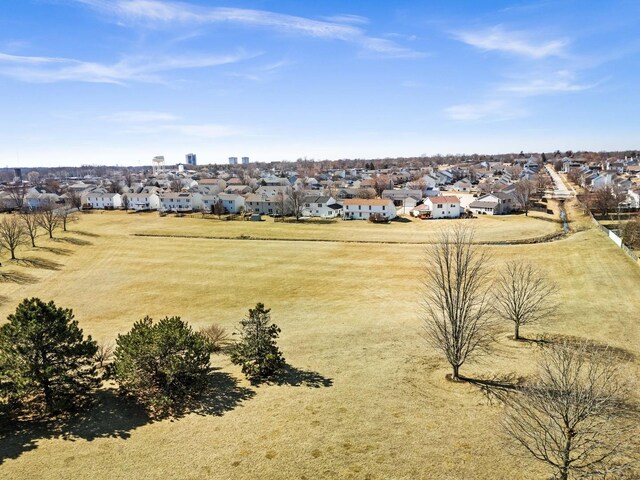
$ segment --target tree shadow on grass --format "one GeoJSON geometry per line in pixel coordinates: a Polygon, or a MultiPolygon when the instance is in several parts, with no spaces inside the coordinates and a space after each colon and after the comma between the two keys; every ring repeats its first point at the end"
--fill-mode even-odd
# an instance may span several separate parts
{"type": "Polygon", "coordinates": [[[82,231],[78,230],[74,230],[73,233],[83,236],[97,238],[95,237],[100,237],[100,235],[90,232],[82,231]]]}
{"type": "Polygon", "coordinates": [[[299,386],[314,388],[330,387],[334,384],[332,379],[324,376],[317,372],[313,371],[302,370],[287,364],[283,370],[277,375],[272,378],[269,383],[280,385],[299,386]]]}
{"type": "Polygon", "coordinates": [[[98,438],[112,438],[127,439],[135,429],[151,422],[150,418],[143,409],[121,397],[113,390],[102,390],[96,393],[96,402],[85,411],[81,413],[56,418],[17,420],[19,419],[3,420],[0,424],[0,464],[9,459],[16,459],[26,452],[36,449],[40,440],[61,439],[68,441],[76,441],[81,440],[92,441],[98,438]]]}
{"type": "Polygon", "coordinates": [[[488,378],[472,378],[460,376],[461,380],[478,388],[483,395],[491,402],[496,400],[503,401],[507,396],[516,391],[517,388],[525,382],[524,377],[518,377],[514,374],[509,374],[505,375],[498,375],[488,378]]]}
{"type": "Polygon", "coordinates": [[[77,238],[71,237],[64,237],[62,238],[54,238],[53,240],[57,242],[63,242],[78,246],[93,245],[93,243],[89,241],[77,238]]]}
{"type": "Polygon", "coordinates": [[[243,402],[249,400],[255,396],[255,391],[249,388],[239,385],[239,381],[229,373],[213,370],[210,376],[210,382],[205,392],[198,398],[191,402],[183,411],[173,415],[174,418],[183,416],[186,414],[192,413],[203,416],[221,416],[225,413],[232,410],[238,406],[243,402]]]}
{"type": "Polygon", "coordinates": [[[228,373],[213,371],[210,375],[210,385],[205,393],[185,406],[178,412],[161,417],[153,417],[141,406],[121,395],[115,389],[104,389],[96,392],[94,404],[81,413],[49,419],[7,419],[0,416],[0,465],[8,459],[16,459],[26,452],[36,449],[40,441],[45,440],[59,439],[67,441],[90,441],[107,438],[126,440],[130,437],[133,430],[148,424],[166,419],[177,420],[191,413],[203,416],[221,416],[256,395],[254,390],[239,385],[237,380],[228,373]]]}
{"type": "Polygon", "coordinates": [[[65,256],[69,256],[72,252],[71,250],[63,248],[49,247],[43,247],[37,246],[39,247],[35,247],[35,249],[49,252],[55,255],[65,256]]]}
{"type": "Polygon", "coordinates": [[[63,264],[51,260],[35,257],[27,258],[18,259],[17,262],[18,265],[22,265],[26,267],[43,269],[48,270],[60,270],[63,264]]]}
{"type": "Polygon", "coordinates": [[[13,283],[21,285],[33,284],[37,282],[37,278],[34,277],[25,273],[14,271],[0,271],[0,283],[13,283]]]}

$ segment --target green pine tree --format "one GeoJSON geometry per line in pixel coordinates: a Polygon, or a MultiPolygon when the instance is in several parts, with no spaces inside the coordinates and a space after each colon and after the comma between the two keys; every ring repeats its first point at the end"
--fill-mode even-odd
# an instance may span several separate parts
{"type": "Polygon", "coordinates": [[[258,303],[254,309],[250,309],[248,317],[240,321],[240,340],[231,348],[230,357],[232,362],[242,366],[242,372],[252,381],[260,381],[277,373],[286,365],[283,356],[276,343],[278,337],[281,330],[277,325],[271,323],[270,316],[270,309],[265,309],[264,304],[258,303]]]}
{"type": "Polygon", "coordinates": [[[100,384],[94,359],[97,349],[97,344],[90,336],[85,339],[71,309],[57,308],[53,301],[46,303],[37,298],[24,299],[14,313],[8,316],[8,322],[0,328],[0,395],[6,404],[26,404],[32,409],[44,403],[47,412],[51,413],[72,409],[80,405],[90,392],[100,384]]]}
{"type": "Polygon", "coordinates": [[[199,395],[206,388],[210,367],[210,355],[214,350],[213,346],[202,334],[193,331],[189,325],[178,317],[166,317],[155,324],[148,316],[134,324],[132,328],[126,335],[118,335],[112,368],[113,377],[118,383],[123,392],[132,397],[158,415],[169,414],[185,406],[185,402],[199,395]]]}

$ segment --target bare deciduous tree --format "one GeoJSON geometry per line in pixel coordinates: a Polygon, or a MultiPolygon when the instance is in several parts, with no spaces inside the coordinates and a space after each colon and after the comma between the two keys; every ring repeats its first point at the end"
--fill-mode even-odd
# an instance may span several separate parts
{"type": "Polygon", "coordinates": [[[217,324],[212,324],[200,330],[200,333],[207,338],[207,339],[213,347],[215,352],[221,351],[230,344],[230,338],[229,334],[224,327],[217,324]]]}
{"type": "Polygon", "coordinates": [[[25,198],[29,188],[24,184],[20,183],[19,185],[14,185],[6,186],[5,190],[10,200],[14,203],[15,207],[18,211],[22,211],[25,207],[25,198]]]}
{"type": "Polygon", "coordinates": [[[282,216],[282,221],[285,221],[285,217],[291,214],[291,199],[290,201],[291,192],[288,188],[283,191],[279,193],[275,196],[276,206],[276,213],[282,216]]]}
{"type": "Polygon", "coordinates": [[[32,247],[36,247],[35,241],[40,225],[38,217],[39,213],[36,211],[26,211],[20,213],[20,217],[23,223],[26,234],[30,237],[32,247]]]}
{"type": "Polygon", "coordinates": [[[81,194],[77,191],[69,189],[66,194],[68,202],[70,206],[71,207],[80,210],[82,207],[82,198],[81,194]]]}
{"type": "Polygon", "coordinates": [[[95,355],[95,359],[97,364],[100,369],[104,369],[111,360],[113,356],[114,350],[114,344],[111,342],[98,342],[97,346],[97,350],[95,355]]]}
{"type": "Polygon", "coordinates": [[[49,238],[53,238],[53,231],[60,226],[61,218],[57,211],[55,203],[49,202],[44,204],[43,204],[39,211],[38,218],[40,226],[48,232],[49,238]]]}
{"type": "Polygon", "coordinates": [[[514,261],[506,264],[499,273],[497,281],[492,291],[494,312],[497,317],[507,321],[513,322],[515,326],[514,335],[515,341],[520,339],[520,327],[536,323],[542,320],[552,318],[558,306],[555,300],[556,285],[546,278],[544,273],[529,263],[521,261],[514,261]]]}
{"type": "Polygon", "coordinates": [[[423,303],[424,309],[424,324],[428,343],[434,348],[442,352],[453,369],[452,380],[460,381],[459,368],[469,359],[488,350],[492,337],[488,299],[488,292],[490,285],[489,271],[487,267],[488,257],[487,251],[473,243],[474,233],[472,229],[466,226],[458,226],[441,233],[439,243],[433,245],[427,252],[426,264],[425,295],[423,303]]]}
{"type": "Polygon", "coordinates": [[[302,190],[295,190],[290,193],[289,198],[290,209],[297,222],[302,215],[304,207],[304,199],[305,195],[302,190]]]}
{"type": "Polygon", "coordinates": [[[573,478],[609,478],[631,468],[629,453],[637,452],[637,414],[627,403],[630,394],[628,386],[622,381],[622,375],[610,352],[599,350],[586,342],[577,346],[564,342],[545,349],[539,365],[540,372],[538,378],[517,389],[515,394],[506,399],[507,406],[503,425],[507,436],[536,459],[547,464],[554,472],[554,478],[562,480],[573,478]]]}
{"type": "Polygon", "coordinates": [[[617,197],[615,189],[608,185],[594,190],[591,196],[591,202],[593,208],[601,213],[602,215],[607,216],[610,212],[615,210],[617,206],[617,197]]]}
{"type": "Polygon", "coordinates": [[[68,208],[64,207],[56,210],[56,212],[59,218],[63,228],[63,231],[67,232],[67,227],[69,223],[78,222],[78,217],[75,210],[68,208]]]}
{"type": "Polygon", "coordinates": [[[223,204],[222,200],[218,199],[215,203],[212,204],[211,208],[211,212],[219,217],[217,218],[221,220],[221,217],[225,212],[224,204],[223,204]]]}
{"type": "Polygon", "coordinates": [[[534,183],[529,180],[524,179],[517,182],[515,188],[514,193],[516,201],[520,206],[521,209],[525,212],[525,216],[528,216],[528,212],[531,206],[531,195],[535,192],[536,188],[534,183]]]}
{"type": "Polygon", "coordinates": [[[25,243],[27,239],[27,235],[23,224],[19,221],[18,217],[12,215],[10,216],[4,216],[0,222],[0,246],[10,251],[12,261],[16,259],[15,254],[17,247],[25,243]]]}

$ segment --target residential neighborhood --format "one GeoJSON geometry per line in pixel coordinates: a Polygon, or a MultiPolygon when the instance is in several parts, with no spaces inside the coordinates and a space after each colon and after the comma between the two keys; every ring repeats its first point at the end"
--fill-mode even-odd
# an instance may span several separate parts
{"type": "Polygon", "coordinates": [[[214,165],[200,166],[180,164],[158,168],[79,167],[73,170],[18,169],[1,171],[0,207],[9,212],[22,202],[33,210],[45,204],[84,210],[123,210],[133,212],[187,213],[198,212],[222,215],[259,215],[336,220],[390,221],[399,217],[434,220],[491,215],[509,215],[532,209],[545,210],[544,200],[552,184],[544,165],[552,165],[589,191],[614,188],[626,194],[619,204],[629,209],[640,207],[640,168],[636,156],[612,157],[604,161],[588,161],[586,157],[575,155],[520,154],[507,156],[468,158],[464,157],[401,159],[362,163],[356,161],[255,163],[243,165],[214,165]],[[528,195],[517,195],[524,187],[528,195]]]}

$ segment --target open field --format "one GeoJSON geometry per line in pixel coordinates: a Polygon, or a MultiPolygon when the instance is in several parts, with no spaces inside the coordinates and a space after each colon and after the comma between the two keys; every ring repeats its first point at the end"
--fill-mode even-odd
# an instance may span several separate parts
{"type": "MultiPolygon", "coordinates": [[[[416,245],[264,240],[228,240],[131,236],[135,233],[213,237],[254,237],[405,242],[435,241],[438,229],[456,221],[436,221],[376,225],[355,221],[321,225],[237,222],[115,213],[85,215],[56,241],[41,239],[41,248],[20,250],[19,258],[32,260],[15,266],[3,257],[0,318],[5,318],[23,297],[36,296],[73,309],[85,332],[101,340],[112,340],[142,316],[180,315],[198,328],[214,321],[230,329],[258,300],[272,309],[272,318],[282,329],[281,348],[294,370],[283,385],[250,386],[224,356],[213,357],[221,395],[211,400],[209,412],[191,414],[174,421],[149,422],[140,412],[106,393],[104,403],[64,432],[7,433],[0,437],[0,478],[184,479],[319,478],[538,479],[545,473],[525,457],[512,458],[498,427],[502,409],[470,384],[451,384],[443,378],[448,369],[422,342],[418,303],[424,246],[416,245]]],[[[523,329],[523,335],[574,335],[613,345],[636,356],[630,367],[631,378],[640,376],[640,268],[583,218],[572,217],[584,230],[552,243],[487,247],[497,268],[508,259],[527,258],[546,270],[558,286],[562,301],[557,321],[547,325],[523,329]]],[[[500,334],[496,355],[461,369],[463,375],[481,378],[510,374],[529,375],[537,347],[509,340],[510,324],[500,334]]],[[[479,241],[513,241],[550,234],[561,228],[557,223],[519,216],[472,219],[479,241]]]]}

